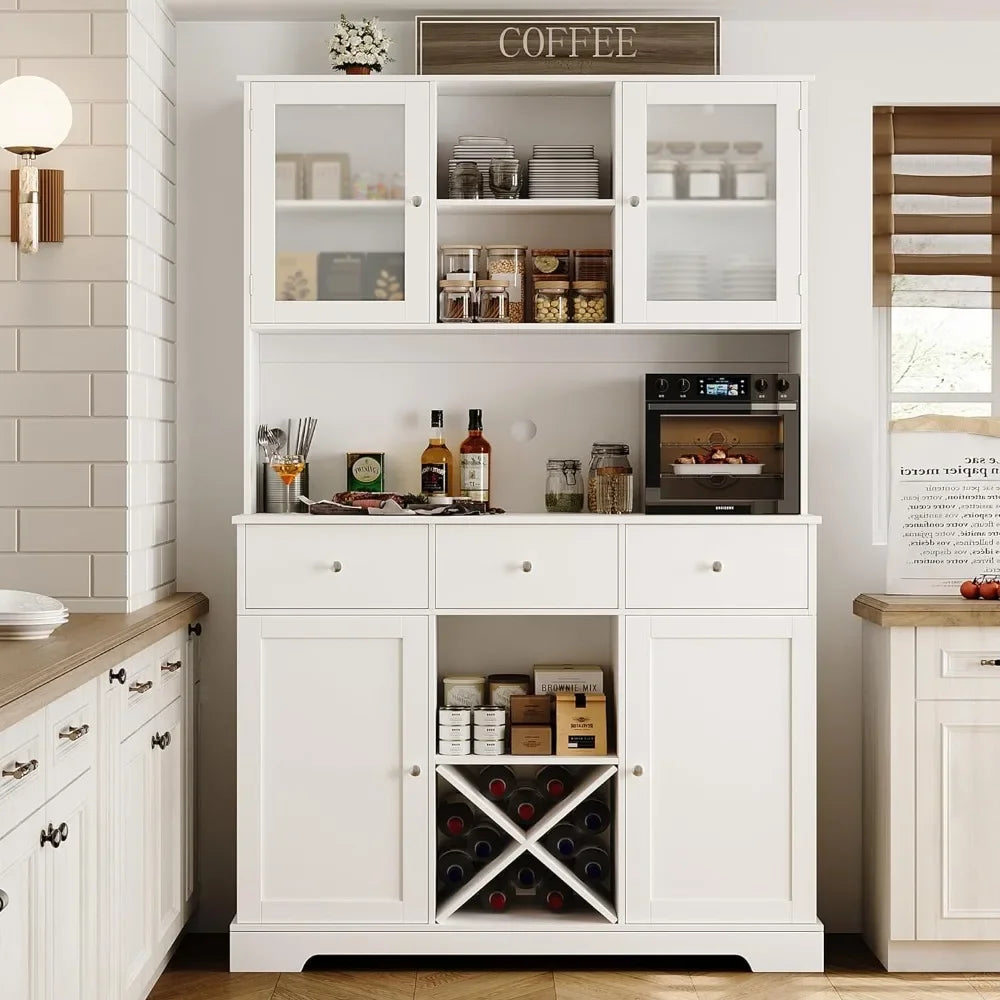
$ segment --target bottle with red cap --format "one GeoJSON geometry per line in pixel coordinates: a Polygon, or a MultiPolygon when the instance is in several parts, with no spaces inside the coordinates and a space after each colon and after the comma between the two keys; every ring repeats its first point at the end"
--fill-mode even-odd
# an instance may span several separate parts
{"type": "Polygon", "coordinates": [[[542,815],[547,805],[546,800],[538,790],[533,783],[519,785],[512,793],[506,804],[507,811],[511,818],[523,828],[527,828],[533,825],[542,815]]]}
{"type": "Polygon", "coordinates": [[[503,802],[511,795],[517,784],[514,772],[510,767],[499,765],[484,767],[477,777],[477,786],[487,797],[496,802],[503,802]]]}
{"type": "Polygon", "coordinates": [[[439,803],[437,816],[438,830],[447,837],[464,837],[472,827],[474,818],[472,809],[463,799],[456,797],[451,797],[439,803]]]}
{"type": "Polygon", "coordinates": [[[489,823],[479,823],[470,830],[466,842],[469,852],[477,863],[481,865],[493,860],[500,854],[503,848],[504,838],[500,831],[493,825],[489,823]]]}
{"type": "Polygon", "coordinates": [[[499,913],[505,912],[510,906],[510,894],[506,888],[498,882],[494,882],[481,891],[478,898],[480,907],[488,912],[499,913]]]}
{"type": "Polygon", "coordinates": [[[546,892],[544,896],[544,903],[547,909],[553,913],[559,913],[566,912],[573,909],[575,905],[575,898],[573,893],[569,890],[561,886],[556,886],[546,892]]]}
{"type": "Polygon", "coordinates": [[[570,771],[566,768],[555,765],[549,765],[541,768],[536,774],[535,779],[536,786],[545,798],[553,802],[562,800],[573,788],[573,780],[570,771]]]}

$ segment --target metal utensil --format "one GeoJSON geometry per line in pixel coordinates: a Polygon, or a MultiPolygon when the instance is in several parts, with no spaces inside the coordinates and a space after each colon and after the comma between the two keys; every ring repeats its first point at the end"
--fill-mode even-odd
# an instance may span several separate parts
{"type": "Polygon", "coordinates": [[[272,454],[285,454],[285,445],[287,440],[285,432],[280,428],[271,428],[269,434],[272,446],[272,454]]]}
{"type": "Polygon", "coordinates": [[[257,444],[264,452],[265,458],[269,460],[270,457],[268,447],[268,430],[265,424],[258,425],[257,436],[257,444]]]}

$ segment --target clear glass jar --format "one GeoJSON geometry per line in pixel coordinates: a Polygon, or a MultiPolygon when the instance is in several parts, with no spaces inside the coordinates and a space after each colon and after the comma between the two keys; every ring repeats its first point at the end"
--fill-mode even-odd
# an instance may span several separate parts
{"type": "Polygon", "coordinates": [[[647,194],[648,198],[671,199],[679,198],[679,161],[671,159],[658,159],[649,161],[647,172],[647,194]]]}
{"type": "Polygon", "coordinates": [[[609,514],[627,514],[632,512],[633,500],[633,473],[629,458],[629,446],[625,444],[593,443],[588,480],[588,507],[591,512],[609,514]]]}
{"type": "Polygon", "coordinates": [[[743,141],[732,144],[737,157],[731,162],[732,182],[731,196],[736,199],[759,200],[768,198],[768,166],[758,158],[763,144],[757,141],[743,141]]]}
{"type": "Polygon", "coordinates": [[[705,160],[694,160],[689,163],[687,169],[687,196],[691,199],[719,199],[723,198],[724,186],[723,177],[726,164],[721,160],[705,160]]]}
{"type": "Polygon", "coordinates": [[[577,281],[572,284],[573,323],[603,323],[608,321],[608,306],[607,283],[603,281],[577,281]]]}
{"type": "Polygon", "coordinates": [[[524,173],[519,159],[513,158],[497,158],[490,161],[489,176],[490,187],[496,199],[514,199],[519,198],[524,179],[524,173]]]}
{"type": "Polygon", "coordinates": [[[486,275],[489,280],[498,280],[507,282],[510,304],[510,321],[516,323],[524,322],[524,282],[526,270],[526,246],[520,245],[485,245],[486,263],[486,275]]]}
{"type": "Polygon", "coordinates": [[[445,280],[439,282],[440,291],[439,296],[439,322],[470,322],[474,319],[475,311],[475,295],[473,282],[462,280],[445,280]]]}
{"type": "Polygon", "coordinates": [[[545,504],[547,512],[576,513],[583,511],[583,492],[581,462],[575,459],[549,459],[546,464],[545,504]]]}
{"type": "Polygon", "coordinates": [[[606,248],[589,248],[574,250],[574,280],[581,281],[605,281],[610,288],[612,251],[606,248]]]}
{"type": "Polygon", "coordinates": [[[571,259],[569,249],[561,248],[554,249],[532,249],[531,254],[531,271],[534,278],[543,278],[547,277],[569,279],[571,259]]]}
{"type": "Polygon", "coordinates": [[[538,323],[569,323],[570,281],[564,280],[539,278],[535,280],[534,305],[534,320],[538,323]]]}
{"type": "Polygon", "coordinates": [[[449,198],[464,199],[478,199],[483,197],[483,175],[476,161],[464,161],[455,164],[451,176],[449,184],[449,198]]]}
{"type": "Polygon", "coordinates": [[[694,141],[669,141],[664,143],[666,153],[678,162],[678,169],[676,174],[677,198],[688,198],[687,181],[687,167],[697,147],[694,141]]]}
{"type": "Polygon", "coordinates": [[[478,273],[482,246],[475,244],[450,244],[441,246],[439,250],[440,278],[448,280],[465,280],[474,282],[478,273]]]}
{"type": "Polygon", "coordinates": [[[477,322],[505,323],[510,321],[510,315],[508,287],[505,281],[498,281],[484,280],[478,283],[478,299],[476,316],[477,322]]]}

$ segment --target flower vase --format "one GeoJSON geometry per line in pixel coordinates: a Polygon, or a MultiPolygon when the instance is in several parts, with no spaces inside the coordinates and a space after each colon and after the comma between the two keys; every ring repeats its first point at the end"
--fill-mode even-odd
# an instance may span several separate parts
{"type": "Polygon", "coordinates": [[[348,65],[344,67],[345,73],[349,75],[370,75],[372,72],[372,67],[364,65],[348,65]]]}

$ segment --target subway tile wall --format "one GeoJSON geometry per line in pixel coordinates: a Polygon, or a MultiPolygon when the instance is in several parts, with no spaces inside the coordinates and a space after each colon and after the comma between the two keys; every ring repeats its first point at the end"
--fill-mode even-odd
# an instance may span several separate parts
{"type": "Polygon", "coordinates": [[[75,122],[66,143],[39,163],[65,170],[65,243],[43,246],[38,256],[19,256],[9,240],[8,195],[14,156],[0,154],[0,586],[50,592],[78,611],[131,611],[173,592],[175,575],[175,474],[176,128],[176,29],[166,9],[155,0],[0,0],[0,81],[16,74],[37,74],[56,81],[71,98],[75,122]]]}

